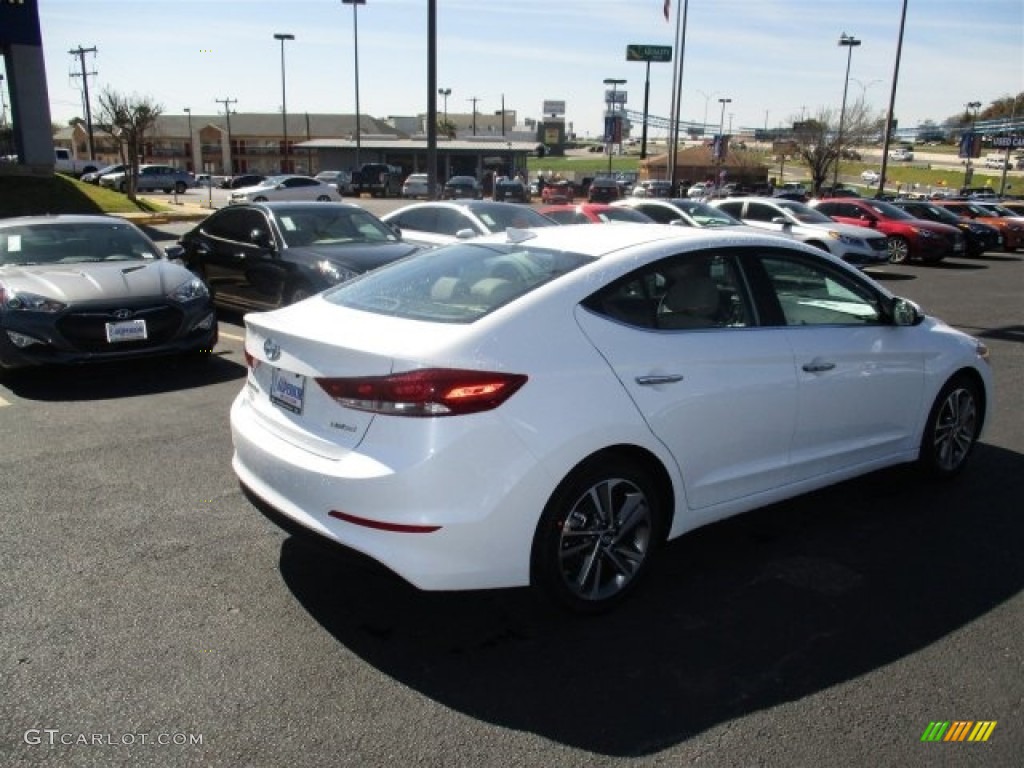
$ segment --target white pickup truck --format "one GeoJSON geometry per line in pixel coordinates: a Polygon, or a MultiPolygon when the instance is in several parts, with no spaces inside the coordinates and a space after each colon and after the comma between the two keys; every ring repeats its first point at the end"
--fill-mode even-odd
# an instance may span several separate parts
{"type": "Polygon", "coordinates": [[[99,169],[100,165],[96,161],[88,160],[79,160],[74,157],[72,151],[66,148],[54,147],[55,159],[54,167],[57,172],[78,177],[85,173],[93,172],[99,169]]]}

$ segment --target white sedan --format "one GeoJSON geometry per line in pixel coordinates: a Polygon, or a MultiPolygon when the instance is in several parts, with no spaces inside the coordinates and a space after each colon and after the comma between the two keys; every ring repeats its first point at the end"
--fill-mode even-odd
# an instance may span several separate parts
{"type": "Polygon", "coordinates": [[[880,174],[876,171],[868,169],[861,172],[861,180],[869,184],[877,184],[880,179],[880,174]]]}
{"type": "Polygon", "coordinates": [[[391,264],[282,310],[246,315],[247,382],[232,405],[233,468],[251,499],[284,525],[297,525],[370,556],[421,589],[442,590],[533,585],[570,609],[595,612],[615,604],[635,587],[662,543],[699,526],[890,465],[916,461],[932,476],[953,476],[966,465],[990,407],[992,377],[984,344],[930,316],[841,261],[815,248],[754,231],[624,223],[615,227],[574,225],[508,232],[453,244],[391,264]]]}
{"type": "Polygon", "coordinates": [[[229,203],[281,201],[306,201],[339,202],[343,199],[335,184],[328,183],[311,177],[299,175],[280,175],[268,177],[255,186],[239,188],[231,192],[229,203]]]}

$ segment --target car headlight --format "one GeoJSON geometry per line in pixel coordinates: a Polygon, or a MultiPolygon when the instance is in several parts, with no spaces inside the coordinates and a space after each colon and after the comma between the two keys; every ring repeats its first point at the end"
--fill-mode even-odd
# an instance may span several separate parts
{"type": "Polygon", "coordinates": [[[864,245],[863,240],[860,238],[842,233],[831,229],[827,234],[832,239],[837,240],[842,243],[849,246],[860,246],[864,245]]]}
{"type": "Polygon", "coordinates": [[[177,302],[183,303],[209,297],[209,291],[204,282],[197,277],[193,277],[178,286],[168,294],[168,298],[177,302]]]}
{"type": "Polygon", "coordinates": [[[0,290],[0,298],[5,309],[15,311],[33,311],[53,314],[63,311],[67,305],[61,302],[48,297],[27,292],[11,291],[0,290]]]}
{"type": "Polygon", "coordinates": [[[317,271],[327,280],[333,284],[341,283],[356,277],[358,273],[346,267],[327,260],[321,260],[316,265],[317,271]]]}

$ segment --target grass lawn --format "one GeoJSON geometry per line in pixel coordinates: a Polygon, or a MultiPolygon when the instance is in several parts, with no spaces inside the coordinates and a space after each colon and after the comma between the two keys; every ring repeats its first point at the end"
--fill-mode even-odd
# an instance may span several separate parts
{"type": "Polygon", "coordinates": [[[71,177],[56,173],[52,178],[13,176],[0,176],[0,217],[54,213],[73,213],[96,214],[112,213],[155,212],[168,210],[164,207],[142,199],[134,203],[124,194],[79,181],[71,177]]]}

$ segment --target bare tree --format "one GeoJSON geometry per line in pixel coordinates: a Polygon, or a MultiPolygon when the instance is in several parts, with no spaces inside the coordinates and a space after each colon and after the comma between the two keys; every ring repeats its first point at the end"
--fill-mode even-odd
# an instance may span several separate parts
{"type": "Polygon", "coordinates": [[[143,145],[145,133],[153,127],[164,108],[147,97],[141,97],[134,94],[129,97],[107,88],[102,91],[99,97],[100,110],[98,116],[99,121],[117,143],[123,161],[127,167],[125,177],[127,185],[126,192],[131,200],[136,200],[136,181],[138,173],[140,150],[143,145]]]}
{"type": "Polygon", "coordinates": [[[827,180],[834,174],[836,164],[840,162],[844,151],[875,137],[884,127],[880,128],[880,116],[872,114],[861,98],[852,104],[848,104],[840,126],[839,113],[829,108],[821,108],[815,117],[795,123],[794,140],[797,147],[797,154],[806,164],[811,175],[815,193],[819,193],[827,180]]]}

